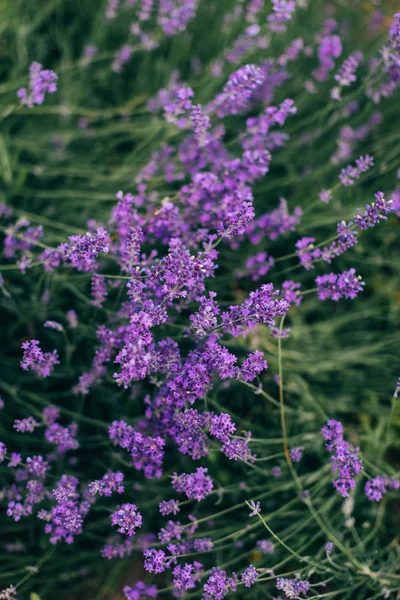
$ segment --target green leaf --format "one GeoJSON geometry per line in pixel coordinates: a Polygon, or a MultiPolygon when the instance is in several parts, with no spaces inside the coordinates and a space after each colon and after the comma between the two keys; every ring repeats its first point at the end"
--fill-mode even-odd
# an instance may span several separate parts
{"type": "Polygon", "coordinates": [[[34,592],[31,592],[30,595],[30,600],[41,600],[38,594],[34,592]]]}

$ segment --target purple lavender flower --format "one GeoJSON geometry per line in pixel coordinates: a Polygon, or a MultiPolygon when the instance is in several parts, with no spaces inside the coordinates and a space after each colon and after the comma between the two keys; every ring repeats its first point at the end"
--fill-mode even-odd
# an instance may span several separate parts
{"type": "Polygon", "coordinates": [[[252,499],[249,503],[252,510],[252,511],[249,516],[252,517],[257,515],[261,512],[261,508],[260,503],[259,501],[256,502],[253,500],[252,499]]]}
{"type": "Polygon", "coordinates": [[[134,467],[138,470],[143,470],[145,477],[150,479],[161,477],[162,471],[161,467],[164,453],[165,440],[158,436],[154,438],[147,436],[135,431],[123,421],[114,421],[109,429],[110,440],[114,440],[114,445],[119,446],[125,449],[130,453],[134,467]]]}
{"type": "Polygon", "coordinates": [[[299,598],[301,594],[305,595],[308,591],[310,586],[310,582],[306,580],[287,579],[278,577],[276,585],[277,589],[284,592],[286,597],[290,599],[294,599],[299,598]]]}
{"type": "Polygon", "coordinates": [[[31,433],[33,432],[35,428],[39,427],[40,425],[31,415],[30,417],[20,420],[15,420],[14,425],[14,430],[15,428],[17,432],[24,433],[28,432],[31,433]]]}
{"type": "Polygon", "coordinates": [[[158,588],[154,585],[147,585],[142,581],[137,581],[133,587],[128,586],[124,586],[123,591],[124,595],[127,600],[146,600],[158,597],[158,588]]]}
{"type": "Polygon", "coordinates": [[[326,204],[328,204],[332,198],[332,190],[328,189],[322,189],[320,193],[319,192],[319,197],[322,202],[326,204]]]}
{"type": "Polygon", "coordinates": [[[57,449],[60,454],[64,453],[69,450],[73,450],[78,448],[80,443],[76,440],[77,430],[77,424],[72,423],[66,427],[61,426],[59,423],[54,422],[49,424],[45,431],[45,439],[48,441],[57,445],[57,449]]]}
{"type": "Polygon", "coordinates": [[[333,551],[334,546],[332,542],[327,542],[325,545],[325,550],[328,555],[333,551]]]}
{"type": "Polygon", "coordinates": [[[108,3],[106,8],[105,15],[104,15],[107,20],[111,20],[115,18],[117,14],[119,4],[119,0],[108,0],[108,3]]]}
{"type": "Polygon", "coordinates": [[[213,567],[211,571],[210,575],[204,587],[204,591],[212,598],[216,600],[221,600],[231,591],[236,591],[236,581],[232,577],[228,577],[226,572],[221,569],[217,567],[213,567]]]}
{"type": "Polygon", "coordinates": [[[388,483],[388,479],[386,477],[378,476],[373,479],[368,481],[365,485],[365,495],[367,496],[368,500],[378,502],[383,498],[387,491],[386,487],[388,483]]]}
{"type": "MultiPolygon", "coordinates": [[[[26,253],[28,252],[39,242],[43,235],[43,226],[32,227],[27,219],[21,218],[13,225],[9,225],[6,230],[6,236],[4,240],[4,250],[6,258],[11,258],[15,256],[17,252],[26,253]]],[[[24,254],[21,258],[21,265],[29,266],[31,259],[24,254]]]]}
{"type": "Polygon", "coordinates": [[[264,323],[271,327],[275,326],[275,321],[276,317],[281,317],[285,315],[289,308],[289,303],[282,299],[276,298],[279,294],[279,290],[274,290],[273,284],[263,284],[259,290],[250,293],[249,298],[243,302],[241,306],[231,306],[228,312],[222,313],[222,319],[225,330],[234,336],[241,335],[246,329],[250,329],[259,323],[264,323]]]}
{"type": "Polygon", "coordinates": [[[313,263],[320,258],[321,252],[319,248],[314,247],[315,238],[309,237],[303,237],[296,242],[296,254],[299,258],[301,265],[307,270],[313,269],[314,267],[313,263]]]}
{"type": "Polygon", "coordinates": [[[111,472],[106,473],[101,480],[96,480],[88,485],[89,492],[94,495],[98,492],[100,496],[111,496],[115,492],[120,494],[124,492],[124,487],[122,484],[124,477],[123,473],[119,472],[111,472]]]}
{"type": "Polygon", "coordinates": [[[327,422],[327,424],[321,429],[321,433],[323,437],[327,442],[326,447],[329,452],[332,452],[336,444],[343,441],[343,425],[339,422],[332,419],[327,422]]]}
{"type": "MultiPolygon", "coordinates": [[[[188,121],[183,116],[187,114],[188,112],[193,110],[193,105],[191,99],[194,95],[194,93],[192,89],[188,87],[180,87],[180,86],[173,89],[170,95],[167,95],[163,103],[165,117],[167,121],[175,124],[181,129],[186,128],[188,121]]],[[[205,119],[201,125],[205,125],[205,119]]],[[[199,125],[200,118],[197,119],[199,125]]]]}
{"type": "Polygon", "coordinates": [[[253,353],[248,355],[248,356],[243,362],[239,370],[239,373],[237,378],[243,381],[251,381],[255,379],[255,377],[268,368],[268,364],[264,357],[264,353],[260,351],[256,351],[253,353]]]}
{"type": "Polygon", "coordinates": [[[279,201],[279,206],[274,210],[263,215],[251,223],[247,229],[247,233],[252,244],[258,244],[266,236],[273,240],[290,231],[294,231],[296,227],[301,222],[302,209],[298,206],[295,207],[293,214],[289,213],[288,205],[286,199],[281,197],[279,201]]]}
{"type": "Polygon", "coordinates": [[[168,36],[173,36],[185,30],[188,22],[195,17],[198,1],[199,0],[160,0],[160,7],[157,21],[161,26],[164,33],[168,36]]]}
{"type": "Polygon", "coordinates": [[[252,201],[245,200],[237,207],[226,215],[224,222],[219,225],[218,230],[218,235],[228,239],[231,239],[238,236],[243,235],[246,229],[253,219],[255,214],[252,201]]]}
{"type": "Polygon", "coordinates": [[[78,317],[75,311],[71,309],[72,310],[67,311],[66,316],[66,317],[68,321],[68,326],[72,329],[76,329],[78,326],[78,317]]]}
{"type": "Polygon", "coordinates": [[[15,600],[17,594],[17,590],[13,585],[9,585],[6,589],[0,590],[0,599],[3,600],[15,600]]]}
{"type": "Polygon", "coordinates": [[[275,547],[274,543],[269,540],[258,540],[257,542],[257,546],[262,553],[267,554],[271,554],[275,551],[275,547]]]}
{"type": "Polygon", "coordinates": [[[349,491],[356,487],[356,483],[355,476],[362,470],[362,462],[358,455],[358,450],[351,447],[348,443],[343,441],[344,442],[338,442],[335,447],[335,454],[332,455],[332,468],[334,471],[338,471],[338,477],[333,482],[334,487],[340,492],[343,497],[349,497],[349,491]]]}
{"type": "Polygon", "coordinates": [[[362,291],[365,284],[361,279],[361,277],[355,275],[355,269],[351,269],[340,274],[332,273],[316,277],[316,281],[318,288],[318,296],[321,301],[328,299],[330,299],[336,302],[342,298],[353,299],[357,297],[358,293],[362,291]]]}
{"type": "Polygon", "coordinates": [[[179,503],[177,500],[161,501],[159,505],[160,511],[160,513],[165,516],[171,514],[171,513],[175,515],[179,512],[180,512],[179,503]]]}
{"type": "Polygon", "coordinates": [[[267,19],[269,24],[269,29],[274,32],[283,32],[287,29],[286,25],[286,21],[291,20],[292,14],[295,10],[296,6],[294,0],[272,0],[272,5],[273,13],[269,15],[267,19]]]}
{"type": "Polygon", "coordinates": [[[50,273],[60,266],[62,259],[61,253],[57,250],[49,249],[47,248],[40,254],[39,259],[42,263],[45,272],[50,273]]]}
{"type": "Polygon", "coordinates": [[[208,141],[206,134],[211,125],[210,118],[205,114],[203,109],[201,105],[193,105],[190,114],[190,119],[198,142],[200,147],[207,145],[208,141]]]}
{"type": "Polygon", "coordinates": [[[107,297],[107,290],[104,276],[96,273],[92,277],[92,284],[91,286],[93,299],[92,304],[100,309],[101,307],[107,297]]]}
{"type": "Polygon", "coordinates": [[[15,468],[19,466],[22,461],[22,459],[21,454],[14,452],[11,455],[11,459],[9,462],[8,467],[11,468],[15,468]]]}
{"type": "Polygon", "coordinates": [[[197,299],[200,303],[199,310],[189,316],[192,323],[192,327],[199,337],[204,337],[207,331],[211,330],[217,326],[217,320],[220,310],[217,303],[214,299],[216,296],[216,292],[210,292],[209,297],[205,296],[201,296],[197,299]]]}
{"type": "Polygon", "coordinates": [[[0,463],[2,463],[3,462],[5,457],[7,453],[7,449],[4,443],[0,442],[0,463]]]}
{"type": "Polygon", "coordinates": [[[44,323],[44,327],[52,329],[60,332],[63,331],[63,327],[59,322],[49,320],[44,323]]]}
{"type": "Polygon", "coordinates": [[[91,59],[95,57],[98,52],[98,47],[93,44],[89,44],[84,47],[83,55],[83,59],[86,63],[90,62],[91,59]]]}
{"type": "Polygon", "coordinates": [[[120,73],[125,65],[130,59],[132,55],[134,50],[133,46],[128,44],[124,44],[120,49],[113,61],[111,67],[112,71],[116,73],[120,73]]]}
{"type": "Polygon", "coordinates": [[[108,254],[110,243],[109,234],[100,226],[94,234],[88,232],[83,236],[77,235],[69,236],[70,244],[65,244],[60,247],[65,259],[71,262],[72,266],[78,270],[86,272],[94,270],[97,266],[96,260],[100,253],[108,254]]]}
{"type": "Polygon", "coordinates": [[[28,473],[33,477],[40,479],[45,479],[46,473],[50,468],[49,464],[44,460],[42,456],[37,456],[29,457],[26,459],[27,469],[28,473]]]}
{"type": "Polygon", "coordinates": [[[266,252],[260,252],[254,256],[249,257],[246,261],[245,265],[245,269],[238,271],[238,276],[241,278],[249,278],[253,281],[257,281],[266,275],[271,269],[275,265],[275,261],[272,256],[268,256],[266,252]]]}
{"type": "Polygon", "coordinates": [[[261,69],[255,65],[248,64],[238,70],[231,75],[221,94],[217,96],[213,104],[215,106],[216,114],[221,118],[229,114],[237,114],[246,108],[253,91],[255,89],[263,83],[264,79],[261,69]]]}
{"type": "Polygon", "coordinates": [[[124,539],[122,542],[119,537],[117,540],[105,545],[101,550],[102,557],[111,560],[115,558],[122,558],[131,556],[134,549],[133,541],[129,539],[124,539]]]}
{"type": "Polygon", "coordinates": [[[258,574],[256,568],[252,565],[250,565],[241,575],[241,580],[243,583],[245,587],[251,587],[256,581],[258,577],[258,574]]]}
{"type": "Polygon", "coordinates": [[[233,460],[243,460],[247,462],[254,463],[256,456],[252,454],[249,448],[249,443],[251,438],[251,434],[249,431],[246,435],[245,439],[241,439],[233,437],[226,441],[221,449],[222,452],[226,455],[228,459],[233,460]]]}
{"type": "Polygon", "coordinates": [[[189,454],[193,459],[197,460],[208,454],[208,438],[202,430],[208,425],[209,419],[207,415],[198,413],[195,409],[187,409],[182,413],[178,413],[175,417],[174,422],[177,429],[174,437],[180,451],[184,454],[189,454]]]}
{"type": "Polygon", "coordinates": [[[29,516],[32,512],[32,507],[13,500],[8,503],[8,507],[6,511],[7,516],[13,518],[17,522],[21,520],[21,517],[29,516]]]}
{"type": "Polygon", "coordinates": [[[173,577],[174,575],[173,584],[174,588],[185,591],[196,587],[196,581],[200,580],[203,565],[196,561],[194,563],[190,564],[187,563],[182,566],[178,564],[173,570],[173,577]]]}
{"type": "Polygon", "coordinates": [[[317,69],[314,70],[312,74],[317,81],[323,81],[327,79],[330,71],[335,67],[334,59],[339,57],[342,51],[342,46],[340,37],[337,35],[326,35],[321,37],[321,42],[318,49],[318,56],[320,64],[317,69]]]}
{"type": "Polygon", "coordinates": [[[23,343],[21,347],[24,351],[22,360],[20,364],[21,368],[26,371],[30,369],[39,376],[44,378],[49,377],[55,365],[59,364],[58,355],[57,351],[43,353],[40,348],[40,344],[38,340],[30,340],[23,343]]]}
{"type": "Polygon", "coordinates": [[[387,220],[387,214],[393,211],[393,202],[391,199],[386,201],[382,192],[377,192],[374,196],[376,201],[370,205],[366,205],[364,213],[361,213],[360,208],[354,218],[355,222],[362,231],[368,228],[373,227],[382,220],[387,220]]]}
{"type": "Polygon", "coordinates": [[[337,74],[335,76],[336,81],[338,82],[338,86],[333,87],[330,93],[332,98],[336,100],[341,100],[341,91],[343,87],[347,87],[351,85],[356,79],[355,72],[363,58],[362,52],[356,52],[352,54],[345,60],[337,74]]]}
{"type": "Polygon", "coordinates": [[[214,545],[213,541],[209,538],[198,538],[193,541],[193,549],[198,552],[208,552],[213,549],[214,545]]]}
{"type": "Polygon", "coordinates": [[[152,549],[145,550],[144,555],[145,558],[144,565],[145,570],[149,572],[158,574],[163,572],[167,566],[167,556],[163,550],[158,550],[152,549]]]}
{"type": "Polygon", "coordinates": [[[354,448],[343,439],[343,427],[341,423],[334,420],[329,420],[326,425],[322,428],[321,433],[326,442],[326,449],[331,453],[332,467],[333,471],[338,471],[338,477],[332,482],[335,488],[340,492],[343,497],[349,497],[349,490],[356,488],[356,482],[355,477],[362,469],[362,462],[358,454],[358,448],[354,448]]]}
{"type": "Polygon", "coordinates": [[[396,400],[397,399],[400,391],[400,377],[397,382],[397,383],[393,396],[396,400]]]}
{"type": "MultiPolygon", "coordinates": [[[[185,528],[180,521],[175,521],[169,520],[164,528],[162,528],[158,534],[158,538],[162,544],[168,544],[167,549],[173,554],[186,554],[191,548],[193,544],[189,541],[181,541],[182,537],[185,532],[185,528]],[[181,543],[172,544],[168,543],[175,539],[181,543]]],[[[193,525],[188,529],[188,533],[193,533],[197,528],[196,519],[190,515],[188,520],[193,521],[193,525]]]]}
{"type": "Polygon", "coordinates": [[[398,188],[392,193],[393,210],[396,215],[396,216],[400,218],[400,189],[398,188]]]}
{"type": "Polygon", "coordinates": [[[231,435],[235,432],[236,428],[235,424],[233,423],[229,414],[225,413],[221,413],[218,415],[214,415],[211,420],[211,426],[210,424],[209,434],[214,437],[223,442],[227,441],[231,435]]]}
{"type": "Polygon", "coordinates": [[[60,416],[60,412],[59,409],[54,406],[47,406],[42,412],[43,418],[46,425],[50,425],[54,423],[58,420],[60,416]]]}
{"type": "Polygon", "coordinates": [[[75,535],[79,535],[82,531],[83,519],[87,515],[90,506],[88,502],[79,502],[79,495],[77,492],[78,481],[75,477],[63,475],[58,483],[57,487],[53,491],[53,496],[57,502],[56,506],[53,506],[50,511],[43,510],[38,513],[38,518],[45,521],[45,532],[50,534],[50,544],[56,544],[63,540],[69,544],[73,543],[75,535]]]}
{"type": "Polygon", "coordinates": [[[43,70],[41,63],[34,62],[30,65],[29,72],[29,94],[26,88],[22,88],[18,90],[17,95],[20,99],[22,104],[32,108],[35,104],[39,105],[43,104],[46,93],[55,93],[57,90],[57,84],[56,84],[58,77],[52,70],[43,70]]]}
{"type": "Polygon", "coordinates": [[[290,450],[290,457],[293,462],[300,462],[300,461],[302,457],[302,453],[304,449],[303,447],[295,447],[290,450]]]}
{"type": "Polygon", "coordinates": [[[339,178],[341,182],[344,186],[350,186],[354,184],[356,179],[360,179],[361,173],[366,172],[373,166],[374,162],[373,157],[366,155],[364,156],[360,156],[356,161],[356,167],[349,165],[346,168],[342,169],[339,178]]]}
{"type": "Polygon", "coordinates": [[[206,468],[198,467],[194,473],[188,474],[183,473],[178,476],[175,472],[172,481],[172,486],[176,491],[185,493],[188,499],[195,499],[199,502],[212,492],[213,486],[212,479],[207,475],[208,469],[206,468]]]}
{"type": "Polygon", "coordinates": [[[140,528],[142,525],[142,517],[136,506],[137,505],[125,503],[119,508],[111,515],[111,519],[112,525],[117,525],[119,533],[127,535],[131,537],[136,534],[136,528],[140,528]]]}
{"type": "Polygon", "coordinates": [[[293,305],[299,306],[303,300],[303,296],[301,296],[299,292],[301,288],[301,284],[290,280],[285,280],[282,285],[282,295],[285,300],[290,304],[295,304],[293,305]]]}

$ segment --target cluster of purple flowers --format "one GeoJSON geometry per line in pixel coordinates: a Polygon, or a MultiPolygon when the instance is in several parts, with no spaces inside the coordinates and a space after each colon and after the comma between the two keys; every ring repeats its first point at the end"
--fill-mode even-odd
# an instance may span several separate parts
{"type": "Polygon", "coordinates": [[[45,532],[50,534],[50,544],[56,544],[63,540],[68,544],[73,543],[75,536],[82,533],[83,521],[90,509],[90,502],[85,499],[81,500],[77,488],[79,483],[77,478],[63,474],[52,494],[57,503],[50,511],[42,510],[38,513],[38,518],[45,521],[45,532]]]}
{"type": "MultiPolygon", "coordinates": [[[[330,17],[309,47],[301,37],[290,42],[276,59],[268,58],[257,64],[242,64],[249,52],[268,48],[274,33],[284,32],[297,7],[295,0],[272,0],[272,11],[257,22],[264,8],[262,0],[238,1],[223,21],[223,28],[244,18],[247,26],[209,68],[216,80],[230,64],[225,80],[207,103],[194,103],[195,92],[177,74],[146,104],[155,122],[163,112],[168,142],[160,145],[136,175],[133,193],[117,192],[117,202],[107,222],[88,221],[87,233],[68,236],[67,242],[53,248],[43,243],[44,230],[24,218],[14,220],[14,213],[0,203],[0,217],[5,219],[4,258],[15,259],[19,278],[40,265],[46,277],[57,283],[56,270],[73,271],[80,288],[71,287],[101,322],[95,326],[96,348],[90,365],[72,382],[69,378],[75,341],[92,325],[89,319],[70,308],[63,316],[56,302],[54,315],[59,321],[43,318],[46,336],[66,339],[65,368],[68,373],[68,390],[85,397],[97,384],[114,385],[128,402],[116,421],[105,412],[96,420],[67,408],[46,407],[37,419],[32,416],[14,419],[14,433],[30,433],[33,445],[42,426],[45,443],[53,444],[52,452],[41,455],[11,452],[0,441],[0,462],[14,480],[0,495],[7,503],[6,515],[18,522],[36,512],[52,545],[71,542],[84,531],[92,504],[113,503],[107,524],[110,534],[98,550],[104,559],[124,558],[139,550],[143,553],[145,570],[152,575],[170,571],[174,596],[182,597],[201,582],[205,600],[222,600],[228,593],[255,585],[265,569],[250,565],[237,575],[216,566],[207,571],[199,561],[177,563],[188,555],[221,550],[211,520],[206,537],[196,531],[205,520],[196,504],[212,495],[220,504],[228,494],[250,490],[251,480],[229,487],[215,474],[215,452],[219,452],[218,465],[259,469],[253,449],[264,443],[217,406],[218,391],[235,396],[233,389],[251,387],[256,401],[261,394],[276,404],[275,399],[251,383],[269,368],[263,353],[253,345],[271,335],[262,347],[271,354],[291,330],[283,327],[283,319],[296,312],[308,292],[299,282],[288,280],[276,285],[262,281],[278,263],[294,255],[276,257],[263,250],[266,241],[279,248],[280,239],[306,224],[301,206],[295,206],[290,194],[258,212],[258,182],[274,167],[275,153],[289,141],[289,118],[298,111],[293,100],[283,95],[277,103],[277,90],[290,76],[290,62],[315,57],[318,63],[305,87],[309,94],[317,93],[316,86],[330,77],[343,50],[337,22],[330,17]],[[144,483],[134,482],[136,504],[116,504],[114,494],[128,493],[129,479],[122,471],[109,470],[99,479],[80,480],[53,465],[61,458],[69,470],[78,466],[81,458],[66,453],[78,449],[78,423],[60,424],[62,410],[89,426],[107,427],[114,464],[125,463],[119,449],[126,451],[144,483]],[[220,294],[209,289],[209,282],[225,269],[225,251],[234,252],[246,245],[253,249],[236,271],[238,279],[247,281],[250,291],[241,290],[242,280],[220,294]],[[169,495],[154,494],[159,518],[168,517],[158,533],[138,535],[146,502],[141,494],[147,484],[158,490],[169,477],[169,495]],[[172,448],[184,455],[185,466],[168,468],[172,448]],[[207,457],[208,465],[187,473],[189,456],[194,462],[207,457]],[[242,128],[233,138],[230,121],[239,123],[241,113],[247,113],[242,128]],[[168,499],[172,489],[187,499],[168,499]],[[189,504],[194,514],[185,515],[189,504]],[[251,282],[262,280],[257,289],[251,282]]],[[[200,3],[196,0],[109,0],[104,15],[106,22],[117,18],[120,11],[134,8],[137,19],[130,26],[131,37],[111,58],[111,70],[119,74],[138,48],[149,50],[158,46],[162,37],[149,32],[151,23],[168,37],[185,31],[200,3]]],[[[356,244],[358,232],[375,226],[396,208],[380,191],[373,203],[358,211],[352,221],[338,223],[336,239],[326,247],[307,235],[296,242],[296,254],[307,271],[320,261],[329,262],[356,244]]],[[[332,460],[334,488],[348,498],[362,467],[359,451],[344,440],[342,424],[330,419],[321,432],[332,460]]],[[[350,186],[375,164],[368,154],[352,162],[354,149],[383,118],[377,113],[357,128],[342,127],[328,166],[349,164],[338,175],[342,186],[350,186]]],[[[319,300],[355,299],[365,284],[353,269],[321,275],[315,278],[319,300]]],[[[389,30],[389,41],[380,54],[389,81],[385,90],[371,91],[374,98],[396,89],[400,80],[400,12],[389,30]]],[[[47,379],[60,362],[57,351],[43,352],[37,339],[23,341],[21,368],[47,379]]],[[[29,88],[17,91],[22,104],[31,108],[56,90],[57,75],[32,62],[29,88]]],[[[342,90],[356,81],[356,71],[364,56],[359,51],[347,57],[335,76],[331,97],[340,101],[342,90]]],[[[266,556],[276,551],[272,540],[257,539],[261,502],[247,501],[252,521],[248,528],[251,545],[266,556]]],[[[367,481],[364,494],[372,502],[379,502],[389,489],[399,489],[399,480],[381,475],[367,481]]],[[[275,586],[291,600],[308,594],[310,581],[277,577],[275,586]]],[[[140,581],[123,589],[126,600],[157,598],[158,587],[140,581]]],[[[329,121],[330,126],[358,111],[362,103],[354,102],[336,109],[329,121]]],[[[99,50],[91,44],[84,49],[81,62],[86,67],[99,50]]],[[[304,446],[291,446],[289,464],[302,461],[304,446]]],[[[325,205],[332,199],[333,189],[323,188],[318,196],[325,205]]],[[[322,134],[318,129],[305,133],[302,141],[318,140],[322,134]]],[[[84,434],[82,449],[98,442],[98,437],[84,434]]],[[[267,474],[284,479],[285,471],[276,465],[267,474]]],[[[8,299],[5,279],[0,274],[0,292],[8,299]]],[[[50,285],[42,301],[52,309],[50,285]]],[[[193,73],[202,65],[199,57],[192,57],[193,73]]],[[[89,125],[86,117],[77,124],[83,131],[89,125]]],[[[16,594],[12,585],[0,598],[16,594]]],[[[325,543],[326,554],[332,553],[333,542],[325,543]]],[[[297,165],[288,166],[288,180],[297,165]]],[[[304,177],[315,167],[305,165],[304,177]]],[[[285,165],[276,160],[277,172],[285,165]]],[[[245,544],[238,536],[236,548],[245,544]]],[[[304,126],[298,118],[294,128],[304,126]]],[[[32,396],[41,404],[42,395],[32,396]]]]}
{"type": "Polygon", "coordinates": [[[369,170],[373,166],[374,162],[373,158],[367,154],[366,156],[362,156],[355,160],[356,166],[349,165],[340,172],[339,178],[343,186],[350,186],[354,184],[355,180],[360,178],[361,174],[369,170]]]}
{"type": "Polygon", "coordinates": [[[168,36],[173,36],[181,32],[185,31],[188,22],[193,19],[196,14],[198,4],[198,0],[161,0],[160,2],[158,18],[158,22],[161,26],[164,33],[168,36]]]}
{"type": "Polygon", "coordinates": [[[342,45],[340,37],[337,35],[329,35],[330,31],[322,31],[320,44],[318,49],[319,67],[313,71],[313,77],[318,81],[323,81],[327,79],[331,70],[335,67],[334,59],[338,58],[341,54],[342,50],[342,45]]]}
{"type": "Polygon", "coordinates": [[[279,291],[274,289],[273,284],[263,284],[260,289],[255,292],[251,292],[248,299],[243,302],[241,306],[231,306],[229,310],[221,315],[224,330],[234,336],[240,335],[260,323],[266,324],[270,327],[274,327],[276,318],[285,316],[290,306],[286,300],[279,298],[279,291]]]}
{"type": "Polygon", "coordinates": [[[124,492],[124,487],[122,483],[124,479],[124,474],[120,472],[112,473],[114,472],[110,472],[105,474],[101,480],[97,480],[89,484],[88,488],[91,494],[95,495],[97,493],[101,496],[111,496],[112,493],[116,492],[120,494],[124,492]]]}
{"type": "Polygon", "coordinates": [[[290,450],[290,457],[293,463],[294,462],[299,462],[301,461],[304,448],[302,447],[295,447],[290,450]]]}
{"type": "Polygon", "coordinates": [[[251,565],[242,573],[241,578],[241,580],[243,583],[245,587],[251,587],[256,581],[258,577],[258,574],[256,568],[252,565],[251,565]]]}
{"type": "Polygon", "coordinates": [[[22,104],[32,108],[36,105],[41,105],[44,101],[46,93],[51,94],[57,92],[57,83],[58,77],[54,71],[42,69],[42,64],[35,62],[33,62],[30,67],[29,72],[29,93],[26,88],[20,88],[17,93],[17,95],[20,99],[22,104]]]}
{"type": "Polygon", "coordinates": [[[357,229],[364,230],[373,227],[382,220],[386,220],[388,214],[394,211],[393,203],[392,199],[386,200],[382,192],[375,193],[375,201],[369,205],[366,205],[364,211],[358,209],[353,221],[347,222],[343,221],[337,224],[337,240],[333,241],[329,246],[322,247],[314,245],[315,238],[309,237],[304,237],[296,242],[296,253],[303,267],[307,270],[314,268],[316,262],[320,260],[330,263],[336,257],[342,254],[352,247],[357,243],[357,229]]]}
{"type": "Polygon", "coordinates": [[[228,577],[226,572],[218,567],[214,567],[211,571],[209,578],[204,586],[204,590],[207,594],[209,598],[212,598],[216,600],[221,600],[231,591],[236,591],[237,587],[237,581],[236,576],[228,577]]]}
{"type": "Polygon", "coordinates": [[[136,505],[127,503],[118,508],[111,516],[112,525],[118,527],[118,532],[126,535],[130,537],[136,534],[136,529],[142,527],[142,516],[138,510],[136,505]]]}
{"type": "Polygon", "coordinates": [[[49,377],[53,370],[55,365],[59,364],[58,355],[57,350],[44,353],[41,349],[39,340],[30,340],[22,343],[23,354],[23,358],[20,364],[21,368],[26,371],[31,370],[39,376],[44,378],[49,377]]]}
{"type": "Polygon", "coordinates": [[[263,83],[264,79],[263,74],[261,69],[255,65],[249,64],[235,72],[230,77],[221,94],[217,96],[214,102],[216,114],[221,118],[229,114],[236,114],[243,111],[246,108],[254,90],[263,83]]]}
{"type": "Polygon", "coordinates": [[[340,493],[344,497],[348,497],[350,491],[356,487],[356,476],[363,468],[361,459],[358,455],[358,448],[354,448],[343,439],[343,427],[341,423],[334,420],[329,420],[326,425],[322,428],[321,433],[326,442],[326,449],[331,453],[332,469],[338,472],[337,478],[332,482],[334,486],[340,493]]]}
{"type": "Polygon", "coordinates": [[[165,440],[158,436],[154,438],[141,434],[140,432],[134,431],[132,427],[128,425],[123,421],[114,421],[109,429],[109,433],[110,439],[114,441],[114,445],[119,446],[127,450],[130,454],[132,458],[132,463],[137,470],[142,470],[147,478],[157,478],[161,476],[161,466],[164,453],[165,440]]]}
{"type": "Polygon", "coordinates": [[[301,580],[282,578],[278,577],[276,585],[277,589],[284,592],[287,598],[292,599],[300,598],[300,595],[306,595],[310,587],[310,582],[306,580],[301,580]]]}
{"type": "Polygon", "coordinates": [[[316,281],[318,289],[318,296],[321,301],[328,299],[335,301],[345,298],[353,299],[357,297],[358,293],[362,291],[365,284],[362,280],[360,276],[356,276],[354,268],[339,274],[332,273],[316,277],[316,281]]]}
{"type": "Polygon", "coordinates": [[[202,500],[212,492],[213,486],[212,479],[206,475],[209,469],[200,467],[192,474],[184,474],[178,475],[174,472],[172,483],[173,488],[178,492],[185,493],[188,499],[194,499],[198,501],[202,500]]]}
{"type": "Polygon", "coordinates": [[[292,14],[295,10],[296,6],[294,0],[272,0],[272,7],[273,11],[268,17],[268,21],[270,30],[276,32],[282,32],[286,31],[286,22],[292,18],[292,14]]]}
{"type": "Polygon", "coordinates": [[[274,543],[269,540],[258,540],[257,542],[257,546],[259,550],[265,554],[270,554],[274,553],[275,549],[275,547],[274,543]]]}
{"type": "Polygon", "coordinates": [[[386,476],[378,476],[373,479],[369,480],[365,485],[365,494],[370,502],[379,502],[387,492],[388,487],[391,489],[396,490],[400,488],[400,483],[398,479],[394,477],[390,478],[386,476]]]}
{"type": "Polygon", "coordinates": [[[200,581],[202,570],[203,565],[197,561],[192,564],[178,565],[173,569],[173,583],[174,587],[178,590],[186,591],[192,589],[196,587],[196,582],[200,581]]]}
{"type": "Polygon", "coordinates": [[[356,52],[348,57],[344,62],[341,67],[339,71],[335,76],[335,78],[339,85],[331,89],[331,97],[336,100],[341,100],[341,92],[343,87],[347,87],[356,81],[356,77],[355,72],[363,58],[362,52],[356,52]]]}
{"type": "Polygon", "coordinates": [[[142,581],[137,581],[133,587],[129,586],[124,586],[123,591],[124,595],[127,600],[142,600],[154,598],[157,598],[158,594],[158,588],[154,585],[147,585],[142,581]]]}

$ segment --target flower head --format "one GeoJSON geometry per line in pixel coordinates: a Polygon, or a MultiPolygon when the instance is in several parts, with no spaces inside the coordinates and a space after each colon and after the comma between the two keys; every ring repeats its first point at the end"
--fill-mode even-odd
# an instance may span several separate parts
{"type": "Polygon", "coordinates": [[[39,105],[43,104],[46,93],[50,93],[51,94],[57,91],[57,83],[58,77],[54,71],[42,69],[42,64],[34,62],[30,65],[29,74],[29,94],[26,88],[22,88],[18,90],[17,95],[20,99],[22,104],[32,108],[35,104],[39,105]]]}

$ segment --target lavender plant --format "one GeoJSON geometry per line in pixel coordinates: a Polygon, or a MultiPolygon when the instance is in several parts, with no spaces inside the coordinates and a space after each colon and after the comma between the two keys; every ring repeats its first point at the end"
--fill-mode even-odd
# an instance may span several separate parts
{"type": "Polygon", "coordinates": [[[23,0],[5,3],[6,59],[1,67],[0,206],[1,258],[0,292],[2,328],[0,398],[0,600],[86,597],[94,600],[166,598],[397,598],[400,590],[398,426],[399,364],[398,360],[400,169],[399,153],[400,15],[388,3],[305,1],[112,0],[78,5],[50,0],[38,11],[23,0]]]}

